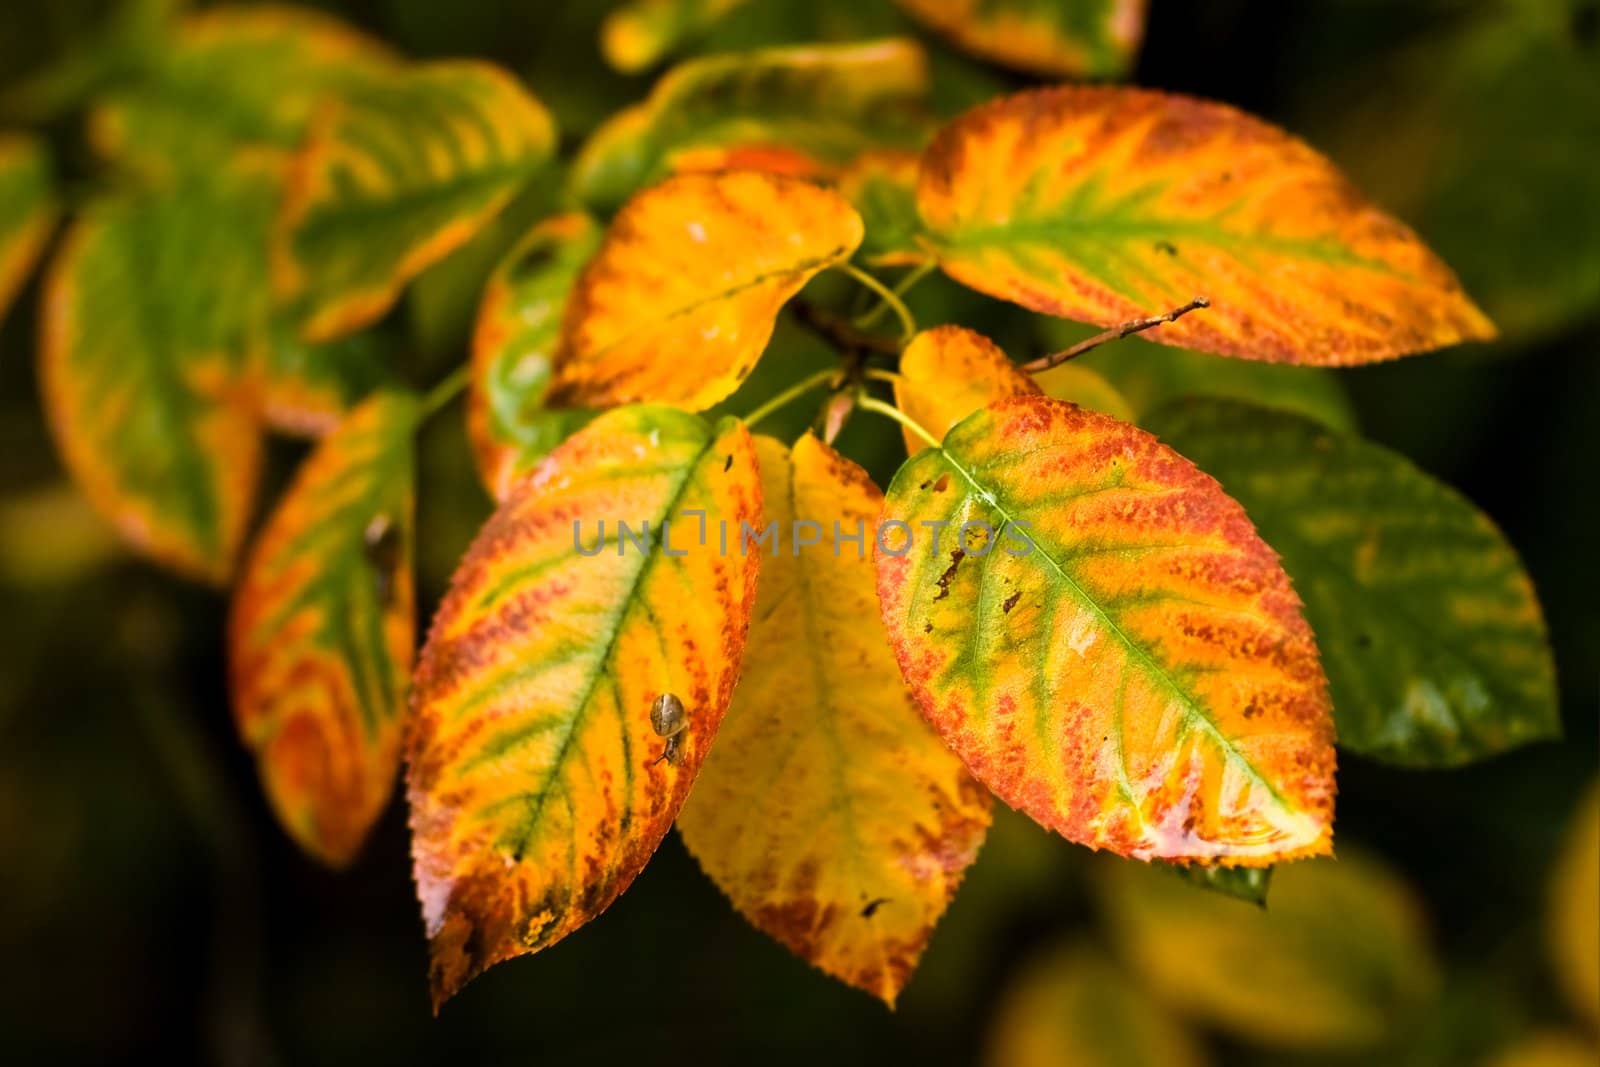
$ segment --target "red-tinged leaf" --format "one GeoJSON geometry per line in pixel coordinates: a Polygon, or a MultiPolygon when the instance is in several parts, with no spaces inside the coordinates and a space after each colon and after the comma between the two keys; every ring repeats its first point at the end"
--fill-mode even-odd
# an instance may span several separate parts
{"type": "Polygon", "coordinates": [[[1493,326],[1463,293],[1453,274],[1409,230],[1362,199],[1329,161],[1286,133],[1223,104],[1133,89],[1073,87],[1027,91],[971,110],[944,129],[924,155],[918,190],[918,207],[942,268],[962,284],[1038,311],[1107,326],[1167,310],[1201,294],[1212,306],[1143,334],[1158,342],[1264,361],[1328,365],[1362,364],[1495,335],[1493,326]]]}
{"type": "Polygon", "coordinates": [[[1334,787],[1333,727],[1326,680],[1290,581],[1242,511],[1212,480],[1144,431],[1059,401],[1029,395],[996,402],[975,413],[901,467],[886,496],[884,537],[876,552],[883,617],[901,665],[924,714],[979,778],[1004,800],[1070,839],[1138,858],[1219,860],[1246,867],[1330,851],[1334,787]]]}
{"type": "Polygon", "coordinates": [[[547,947],[599,914],[633,881],[675,819],[723,718],[742,659],[758,560],[738,548],[741,525],[760,525],[761,493],[753,443],[737,419],[713,429],[697,416],[662,407],[631,407],[605,413],[558,448],[502,503],[465,556],[431,628],[415,677],[407,757],[415,874],[431,951],[431,984],[436,1007],[474,976],[498,962],[547,947]],[[666,693],[678,698],[688,724],[670,748],[652,726],[652,705],[666,693]],[[642,546],[623,535],[618,522],[659,535],[666,520],[671,532],[642,546]],[[702,517],[708,537],[696,543],[702,517]]]}
{"type": "Polygon", "coordinates": [[[767,522],[793,545],[777,545],[764,563],[743,674],[721,734],[677,826],[698,862],[753,924],[820,969],[893,1005],[982,841],[989,822],[989,796],[916,713],[876,618],[873,569],[867,552],[883,497],[862,469],[807,434],[790,450],[769,437],[756,438],[767,522]],[[802,546],[805,523],[817,524],[818,538],[802,546]]]}
{"type": "Polygon", "coordinates": [[[412,558],[414,483],[412,437],[420,407],[409,394],[382,393],[362,404],[312,452],[255,542],[234,594],[228,633],[233,710],[241,736],[256,755],[267,796],[285,829],[310,854],[333,867],[348,864],[389,799],[399,763],[405,689],[414,651],[415,630],[412,558]]]}

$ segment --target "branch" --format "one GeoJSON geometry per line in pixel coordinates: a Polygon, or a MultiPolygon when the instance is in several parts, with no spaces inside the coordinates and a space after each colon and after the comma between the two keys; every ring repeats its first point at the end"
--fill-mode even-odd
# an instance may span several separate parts
{"type": "Polygon", "coordinates": [[[1036,374],[1068,361],[1108,342],[1121,339],[1163,324],[1170,323],[1192,311],[1209,307],[1210,301],[1202,296],[1198,296],[1188,303],[1157,316],[1126,322],[1087,339],[1067,349],[1038,358],[1019,367],[1025,373],[1036,374]]]}

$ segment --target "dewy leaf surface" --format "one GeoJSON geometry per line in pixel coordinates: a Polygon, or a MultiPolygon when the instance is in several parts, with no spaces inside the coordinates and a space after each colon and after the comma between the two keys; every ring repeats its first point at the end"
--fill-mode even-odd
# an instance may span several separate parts
{"type": "Polygon", "coordinates": [[[230,575],[255,495],[260,466],[260,433],[255,421],[255,401],[239,383],[251,347],[267,328],[263,250],[274,184],[241,173],[174,187],[167,191],[102,200],[89,205],[62,241],[45,284],[39,371],[47,420],[69,471],[98,511],[116,525],[126,541],[148,556],[186,575],[219,583],[230,575]]]}
{"type": "Polygon", "coordinates": [[[692,40],[748,0],[629,0],[606,17],[601,30],[601,50],[611,67],[625,73],[637,73],[648,69],[692,40]]]}
{"type": "Polygon", "coordinates": [[[863,470],[808,434],[791,451],[770,437],[756,438],[767,523],[776,523],[783,543],[764,561],[743,674],[716,745],[677,824],[685,842],[703,868],[752,923],[827,973],[893,1004],[980,845],[989,822],[989,796],[919,715],[905,688],[877,618],[870,546],[883,497],[863,470]],[[814,529],[816,543],[799,544],[814,529]]]}
{"type": "Polygon", "coordinates": [[[1168,407],[1148,421],[1151,430],[1214,476],[1246,509],[1262,535],[1281,555],[1316,634],[1331,685],[1341,747],[1395,763],[1418,766],[1454,766],[1560,733],[1554,670],[1545,624],[1530,580],[1513,549],[1489,519],[1453,490],[1384,448],[1334,432],[1299,416],[1223,401],[1196,400],[1168,407]]]}
{"type": "Polygon", "coordinates": [[[1282,1049],[1356,1049],[1374,1046],[1425,1012],[1439,981],[1438,963],[1427,941],[1419,899],[1396,873],[1357,852],[1342,848],[1339,858],[1284,865],[1274,873],[1270,905],[1264,909],[1214,894],[1198,893],[1161,871],[1127,863],[1107,863],[1100,873],[1099,894],[1113,946],[1143,984],[1171,1009],[1256,1045],[1282,1049]]]}
{"type": "Polygon", "coordinates": [[[1127,72],[1143,38],[1146,0],[895,0],[900,7],[965,50],[986,59],[1044,76],[1069,77],[1117,77],[1127,72]]]}
{"type": "Polygon", "coordinates": [[[414,652],[415,616],[413,583],[414,469],[412,438],[420,408],[411,394],[380,393],[362,404],[310,454],[254,544],[233,596],[228,639],[233,710],[241,737],[256,756],[264,787],[281,824],[305,851],[333,867],[348,864],[389,799],[399,765],[405,691],[414,652]]]}
{"type": "Polygon", "coordinates": [[[1362,364],[1495,335],[1493,326],[1463,293],[1453,274],[1404,226],[1364,201],[1328,160],[1286,133],[1223,104],[1141,90],[1078,86],[1022,92],[969,111],[943,130],[924,155],[918,191],[919,208],[943,269],[962,284],[1038,311],[1107,326],[1176,306],[1202,294],[1212,306],[1145,333],[1150,340],[1251,359],[1323,365],[1362,364]]]}
{"type": "Polygon", "coordinates": [[[604,406],[634,402],[663,403],[695,410],[706,408],[733,393],[764,351],[780,308],[819,271],[848,259],[864,234],[860,217],[839,194],[801,180],[754,172],[730,172],[673,177],[639,194],[614,218],[598,254],[583,271],[568,303],[552,388],[552,403],[569,406],[604,406]]]}
{"type": "Polygon", "coordinates": [[[51,167],[43,146],[32,138],[0,133],[0,319],[4,315],[41,252],[55,223],[57,212],[51,167]]]}
{"type": "Polygon", "coordinates": [[[699,417],[664,407],[631,407],[605,413],[554,451],[492,515],[464,559],[434,621],[415,676],[407,757],[415,874],[432,955],[431,982],[435,1007],[491,964],[551,945],[605,909],[638,874],[676,817],[724,716],[744,651],[759,557],[739,551],[740,525],[761,526],[761,490],[753,443],[740,422],[726,419],[715,432],[699,417]],[[667,692],[680,699],[688,720],[672,762],[651,723],[652,702],[667,692]],[[622,533],[621,521],[636,535],[649,523],[645,549],[622,533]],[[650,542],[670,519],[668,548],[650,542]],[[708,536],[697,538],[702,510],[708,536]]]}
{"type": "Polygon", "coordinates": [[[384,46],[334,19],[309,9],[264,5],[225,7],[188,16],[174,29],[171,41],[148,74],[113,90],[90,114],[90,136],[100,154],[150,175],[202,170],[222,164],[237,153],[248,151],[286,157],[298,147],[318,101],[364,79],[381,76],[397,63],[384,46]]]}
{"type": "Polygon", "coordinates": [[[485,287],[475,326],[467,407],[467,427],[480,476],[496,500],[505,499],[514,483],[589,416],[584,411],[545,409],[544,401],[568,295],[584,265],[599,247],[602,229],[582,213],[566,213],[541,221],[501,260],[485,287]]]}
{"type": "MultiPolygon", "coordinates": [[[[1040,388],[989,339],[965,327],[946,325],[919,332],[902,352],[895,388],[895,405],[935,437],[942,438],[949,429],[969,415],[993,401],[1012,396],[1040,394],[1040,388]]],[[[908,454],[913,456],[925,447],[924,440],[909,429],[903,429],[908,454]]]]}
{"type": "Polygon", "coordinates": [[[470,239],[542,165],[554,147],[555,132],[546,110],[506,72],[490,64],[473,61],[446,61],[418,66],[385,78],[364,79],[321,110],[295,162],[274,251],[274,287],[282,303],[298,306],[306,341],[324,341],[354,331],[381,317],[410,279],[470,239]]]}
{"type": "Polygon", "coordinates": [[[1013,397],[977,411],[901,468],[888,491],[876,566],[882,613],[901,667],[925,715],[979,779],[1009,804],[1074,841],[1138,858],[1221,860],[1248,867],[1330,851],[1334,787],[1333,730],[1326,687],[1311,634],[1286,576],[1239,506],[1193,465],[1142,431],[1097,413],[1041,397],[1013,397]]]}
{"type": "Polygon", "coordinates": [[[926,55],[912,40],[889,39],[862,43],[775,48],[695,59],[681,64],[662,77],[646,101],[613,117],[587,141],[573,166],[570,187],[575,196],[597,210],[612,210],[643,186],[676,172],[722,169],[757,169],[809,176],[827,175],[867,150],[878,148],[921,149],[932,132],[926,109],[930,83],[926,55]]]}

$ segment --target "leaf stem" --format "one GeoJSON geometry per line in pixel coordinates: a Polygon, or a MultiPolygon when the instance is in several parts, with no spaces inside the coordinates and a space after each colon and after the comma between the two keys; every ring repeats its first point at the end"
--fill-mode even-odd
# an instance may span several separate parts
{"type": "Polygon", "coordinates": [[[1172,309],[1160,315],[1126,322],[1106,330],[1064,350],[1044,356],[1020,366],[1021,371],[1031,374],[1036,374],[1068,361],[1106,343],[1164,324],[1173,322],[1187,313],[1210,306],[1209,300],[1203,296],[1198,296],[1186,304],[1172,309]]]}
{"type": "Polygon", "coordinates": [[[901,344],[908,343],[917,331],[915,319],[899,296],[876,277],[847,261],[838,266],[853,279],[879,296],[883,303],[893,310],[900,322],[902,333],[901,344]]]}
{"type": "Polygon", "coordinates": [[[761,421],[799,397],[833,380],[838,373],[837,368],[829,368],[810,375],[775,395],[742,419],[746,426],[752,426],[761,421]]]}
{"type": "Polygon", "coordinates": [[[470,379],[470,364],[462,364],[433,387],[423,399],[421,407],[421,419],[425,420],[431,417],[463,391],[470,379]]]}
{"type": "Polygon", "coordinates": [[[883,382],[898,387],[902,382],[902,376],[896,372],[881,368],[869,367],[863,369],[862,376],[867,379],[883,382]]]}
{"type": "MultiPolygon", "coordinates": [[[[936,269],[937,263],[930,259],[919,264],[900,279],[892,289],[893,294],[902,300],[909,291],[936,269]]],[[[855,320],[855,325],[864,329],[869,328],[892,306],[888,301],[880,301],[877,306],[855,320]]]]}
{"type": "Polygon", "coordinates": [[[895,421],[919,437],[930,447],[941,448],[940,442],[918,423],[895,406],[871,396],[863,391],[856,397],[856,404],[861,409],[874,412],[895,421]]]}

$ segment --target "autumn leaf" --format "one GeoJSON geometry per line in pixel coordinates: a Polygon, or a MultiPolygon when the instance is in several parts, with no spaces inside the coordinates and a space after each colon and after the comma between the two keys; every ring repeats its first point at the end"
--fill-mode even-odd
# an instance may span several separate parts
{"type": "Polygon", "coordinates": [[[327,341],[376,321],[391,305],[406,282],[465,242],[510,199],[552,153],[555,133],[547,112],[511,76],[489,63],[451,60],[418,66],[387,78],[362,80],[320,111],[295,162],[274,246],[273,283],[280,302],[301,312],[305,341],[327,341]]]}
{"type": "Polygon", "coordinates": [[[742,678],[717,743],[677,824],[685,842],[702,867],[752,923],[825,972],[893,1004],[983,840],[989,820],[989,797],[920,717],[905,688],[876,617],[870,545],[883,497],[863,470],[808,434],[790,450],[770,437],[756,438],[766,522],[792,540],[764,561],[742,678]],[[818,529],[817,541],[801,547],[802,532],[818,529]]]}
{"type": "Polygon", "coordinates": [[[1144,33],[1146,0],[895,0],[903,10],[977,56],[1043,76],[1072,77],[1120,76],[1129,69],[1144,33]]]}
{"type": "Polygon", "coordinates": [[[414,469],[412,439],[420,408],[411,394],[384,392],[361,404],[310,454],[253,545],[233,597],[228,634],[232,705],[240,735],[256,756],[266,793],[281,824],[303,849],[335,868],[349,863],[390,796],[399,763],[405,692],[416,639],[413,583],[414,469]]]}
{"type": "Polygon", "coordinates": [[[865,152],[847,165],[837,178],[837,187],[863,217],[865,232],[861,252],[866,261],[877,267],[919,265],[929,257],[918,242],[921,224],[916,205],[915,194],[920,155],[908,150],[881,150],[865,152]]]}
{"type": "Polygon", "coordinates": [[[645,103],[616,114],[586,142],[574,163],[569,185],[574,196],[599,211],[611,210],[640,188],[674,173],[746,168],[809,178],[829,175],[870,148],[920,149],[932,134],[925,107],[931,87],[925,54],[909,40],[888,39],[858,43],[775,48],[701,58],[680,64],[661,78],[645,103]]]}
{"type": "Polygon", "coordinates": [[[1070,1064],[1075,1067],[1202,1067],[1207,1061],[1201,1041],[1097,949],[1086,946],[1059,946],[1030,962],[1002,993],[986,1038],[983,1062],[990,1067],[1047,1067],[1070,1064]]]}
{"type": "Polygon", "coordinates": [[[415,676],[407,757],[415,874],[432,955],[431,984],[436,1007],[491,964],[549,946],[604,910],[638,874],[676,817],[723,718],[743,654],[758,557],[738,550],[741,525],[760,527],[761,495],[753,443],[739,421],[727,419],[714,431],[699,417],[660,407],[631,407],[605,413],[552,452],[495,512],[465,557],[433,624],[415,676]],[[687,720],[670,761],[651,720],[652,704],[667,693],[679,699],[687,720]],[[728,531],[728,551],[719,550],[718,531],[728,531]]]}
{"type": "Polygon", "coordinates": [[[1364,202],[1326,159],[1282,131],[1224,105],[1143,90],[1065,86],[1020,93],[971,110],[943,130],[924,156],[918,190],[919,210],[942,269],[962,284],[1035,310],[1105,326],[1159,312],[1203,294],[1211,307],[1145,333],[1150,340],[1251,359],[1323,365],[1358,365],[1494,335],[1494,327],[1463,293],[1453,274],[1406,227],[1364,202]]]}
{"type": "Polygon", "coordinates": [[[1140,858],[1223,860],[1231,865],[1254,866],[1330,851],[1334,761],[1331,713],[1313,639],[1286,576],[1239,507],[1211,480],[1148,434],[1099,414],[1041,397],[1023,396],[996,402],[970,416],[899,469],[888,492],[876,564],[883,617],[902,669],[925,715],[979,779],[1008,803],[1074,841],[1140,858]]]}
{"type": "Polygon", "coordinates": [[[1161,872],[1130,863],[1107,863],[1097,886],[1114,948],[1142,983],[1171,1008],[1255,1044],[1284,1049],[1363,1048],[1376,1045],[1423,1012],[1438,984],[1438,964],[1426,940],[1418,900],[1398,875],[1373,860],[1342,847],[1340,857],[1286,865],[1274,873],[1271,904],[1265,910],[1212,894],[1197,893],[1161,872]]]}
{"type": "Polygon", "coordinates": [[[139,552],[186,575],[221,584],[229,575],[254,501],[261,452],[255,400],[240,383],[251,347],[267,328],[262,249],[273,183],[256,175],[231,174],[154,193],[127,195],[90,203],[64,238],[45,283],[39,371],[47,419],[66,467],[97,509],[139,552]]]}
{"type": "Polygon", "coordinates": [[[1548,891],[1550,905],[1546,924],[1547,944],[1561,990],[1570,1006],[1592,1027],[1600,1026],[1600,914],[1595,906],[1600,897],[1600,784],[1592,783],[1573,813],[1563,847],[1551,876],[1548,891]]]}
{"type": "Polygon", "coordinates": [[[0,319],[4,316],[12,299],[19,290],[42,250],[54,226],[57,213],[50,162],[43,146],[32,138],[0,133],[0,319]]]}
{"type": "Polygon", "coordinates": [[[553,405],[600,407],[640,401],[703,409],[730,395],[753,367],[770,338],[779,309],[817,272],[848,259],[862,239],[862,220],[839,194],[800,180],[753,172],[675,176],[637,195],[614,219],[599,251],[581,275],[567,306],[550,398],[553,405]]]}
{"type": "Polygon", "coordinates": [[[256,396],[259,416],[269,428],[295,436],[318,437],[334,429],[354,405],[393,377],[377,338],[370,334],[354,334],[326,344],[306,344],[280,323],[275,323],[270,338],[256,349],[256,364],[249,370],[249,390],[256,396]]]}
{"type": "MultiPolygon", "coordinates": [[[[1045,395],[1106,414],[1123,422],[1135,422],[1134,410],[1125,396],[1101,374],[1077,362],[1067,362],[1035,374],[1032,380],[1045,395]]],[[[1238,366],[1255,366],[1252,364],[1229,363],[1238,366]]]]}
{"type": "Polygon", "coordinates": [[[638,73],[651,67],[712,26],[748,0],[630,0],[606,17],[601,29],[601,52],[611,66],[624,73],[638,73]]]}
{"type": "Polygon", "coordinates": [[[89,137],[101,155],[151,176],[168,176],[177,171],[200,172],[231,160],[240,152],[266,153],[285,159],[299,146],[318,101],[367,79],[383,76],[399,61],[384,46],[335,19],[312,10],[282,6],[230,6],[188,15],[177,26],[149,72],[112,89],[89,114],[89,137]]]}
{"type": "MultiPolygon", "coordinates": [[[[1039,388],[1029,376],[1018,369],[992,341],[971,330],[957,326],[941,326],[918,333],[902,352],[895,387],[895,404],[915,422],[939,439],[953,426],[990,402],[1013,396],[1040,394],[1039,388]]],[[[923,440],[908,428],[904,432],[908,455],[915,455],[925,447],[923,440]]]]}
{"type": "Polygon", "coordinates": [[[580,271],[599,247],[602,229],[586,215],[572,212],[542,220],[500,262],[485,287],[473,335],[471,374],[467,404],[467,426],[480,476],[495,499],[504,500],[517,480],[590,416],[584,411],[545,409],[544,400],[567,299],[580,271]]]}
{"type": "Polygon", "coordinates": [[[1341,747],[1395,763],[1416,766],[1457,766],[1560,732],[1554,671],[1545,624],[1528,576],[1505,537],[1463,497],[1389,450],[1329,430],[1299,416],[1223,401],[1196,400],[1166,408],[1148,420],[1150,429],[1222,482],[1280,554],[1303,600],[1330,679],[1341,747]]]}

